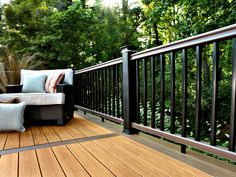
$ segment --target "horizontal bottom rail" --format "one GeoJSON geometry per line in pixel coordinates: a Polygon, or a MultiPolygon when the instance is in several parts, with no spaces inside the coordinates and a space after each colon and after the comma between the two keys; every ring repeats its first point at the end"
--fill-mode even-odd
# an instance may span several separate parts
{"type": "Polygon", "coordinates": [[[144,126],[136,123],[132,123],[131,125],[133,129],[134,128],[147,133],[161,137],[184,145],[188,145],[192,147],[194,147],[201,150],[206,151],[213,154],[226,158],[231,160],[236,161],[236,153],[234,152],[229,151],[225,149],[214,146],[201,142],[196,141],[192,139],[179,136],[180,135],[170,134],[170,133],[144,126]]]}
{"type": "Polygon", "coordinates": [[[74,107],[82,111],[83,111],[99,116],[102,118],[107,119],[105,120],[109,120],[116,123],[123,124],[123,119],[119,118],[106,114],[96,111],[80,106],[76,105],[74,105],[74,107]]]}

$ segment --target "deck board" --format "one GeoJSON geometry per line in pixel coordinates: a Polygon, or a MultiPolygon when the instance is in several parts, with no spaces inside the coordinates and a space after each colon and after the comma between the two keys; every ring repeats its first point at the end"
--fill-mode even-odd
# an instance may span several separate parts
{"type": "Polygon", "coordinates": [[[69,125],[66,127],[67,129],[73,137],[73,138],[78,139],[79,138],[83,138],[87,136],[85,135],[80,131],[71,125],[69,125]]]}
{"type": "Polygon", "coordinates": [[[122,176],[120,177],[129,176],[141,176],[137,173],[131,168],[122,162],[111,154],[106,151],[97,145],[93,142],[86,142],[80,144],[86,149],[97,159],[105,166],[114,174],[117,176],[122,176]]]}
{"type": "Polygon", "coordinates": [[[9,133],[9,135],[8,135],[6,143],[4,149],[7,149],[18,148],[20,144],[20,134],[17,132],[12,132],[14,133],[9,133]]]}
{"type": "Polygon", "coordinates": [[[8,134],[9,133],[0,133],[0,150],[3,150],[5,145],[8,134]]]}
{"type": "Polygon", "coordinates": [[[87,128],[85,127],[87,126],[82,125],[80,121],[73,121],[75,122],[70,124],[76,129],[82,132],[85,136],[86,137],[94,136],[95,134],[87,128]]]}
{"type": "Polygon", "coordinates": [[[64,141],[74,139],[70,133],[63,127],[59,126],[53,126],[54,131],[59,135],[60,139],[62,139],[64,141]]]}
{"type": "Polygon", "coordinates": [[[52,148],[55,154],[55,155],[60,163],[62,168],[67,176],[75,177],[80,176],[85,176],[89,177],[89,175],[73,155],[67,148],[66,146],[57,146],[52,148]]]}
{"type": "Polygon", "coordinates": [[[111,172],[96,159],[84,148],[79,144],[70,144],[72,145],[67,145],[67,146],[74,155],[81,163],[91,176],[98,177],[110,177],[114,176],[111,172]]]}
{"type": "Polygon", "coordinates": [[[0,177],[7,177],[9,176],[14,177],[18,175],[18,153],[13,153],[15,154],[12,154],[1,156],[0,163],[0,177]]]}
{"type": "Polygon", "coordinates": [[[31,128],[28,128],[28,130],[24,132],[23,131],[20,135],[20,147],[30,146],[34,145],[34,141],[32,133],[31,128]]]}
{"type": "Polygon", "coordinates": [[[45,144],[49,142],[48,141],[44,133],[41,129],[40,127],[32,127],[32,132],[34,139],[34,143],[37,145],[41,144],[45,144]]]}
{"type": "Polygon", "coordinates": [[[150,162],[156,163],[154,160],[154,162],[152,161],[156,158],[160,159],[157,161],[159,162],[161,161],[166,163],[163,164],[170,164],[174,166],[175,166],[175,170],[187,171],[187,172],[192,174],[194,175],[198,174],[198,176],[203,176],[206,174],[200,170],[191,167],[191,166],[176,160],[168,156],[151,149],[141,144],[131,140],[124,137],[115,137],[113,138],[109,138],[110,141],[117,144],[119,146],[124,145],[122,146],[127,148],[125,149],[130,152],[131,152],[137,156],[141,156],[143,158],[148,158],[151,160],[150,162]],[[136,150],[135,151],[131,148],[130,150],[130,147],[135,147],[136,150]],[[138,152],[142,152],[143,153],[138,153],[138,152]],[[155,158],[153,158],[154,156],[155,158]]]}
{"type": "Polygon", "coordinates": [[[30,150],[32,151],[28,151],[20,152],[19,155],[19,176],[22,177],[33,177],[31,176],[37,177],[41,177],[41,173],[39,168],[38,161],[36,155],[35,150],[30,150]]]}
{"type": "Polygon", "coordinates": [[[109,177],[116,176],[172,176],[184,176],[188,177],[195,176],[210,176],[198,169],[170,157],[139,143],[117,134],[81,117],[77,116],[65,126],[48,126],[28,127],[25,133],[0,133],[0,151],[14,148],[14,153],[0,156],[0,177],[11,176],[15,177],[20,176],[34,176],[38,177],[43,176],[99,176],[109,177]],[[24,152],[17,148],[26,147],[24,152]],[[45,144],[49,146],[37,146],[45,144]],[[61,142],[56,145],[55,142],[61,142]]]}
{"type": "Polygon", "coordinates": [[[57,142],[61,141],[60,137],[58,135],[54,130],[53,128],[46,126],[44,127],[42,127],[42,129],[46,137],[49,142],[57,142]]]}
{"type": "Polygon", "coordinates": [[[54,177],[52,176],[59,177],[64,177],[65,175],[53,152],[50,148],[46,148],[44,149],[40,149],[36,150],[38,158],[40,168],[43,176],[46,177],[54,177]]]}
{"type": "Polygon", "coordinates": [[[158,166],[154,166],[165,172],[167,175],[172,176],[194,176],[191,172],[187,171],[183,168],[176,168],[176,166],[172,164],[174,163],[169,163],[169,161],[164,158],[162,158],[154,152],[141,148],[137,145],[134,143],[127,144],[124,138],[114,137],[110,138],[109,138],[104,141],[99,141],[100,144],[108,145],[113,149],[120,149],[121,153],[122,151],[127,153],[127,157],[129,155],[128,153],[132,154],[133,155],[138,158],[138,159],[143,160],[151,166],[153,166],[153,164],[158,164],[158,166]],[[161,160],[164,163],[160,163],[161,160]]]}
{"type": "MultiPolygon", "coordinates": [[[[143,160],[145,159],[138,158],[130,153],[123,149],[118,149],[120,148],[115,145],[111,144],[106,141],[101,140],[98,140],[94,141],[96,144],[106,151],[110,153],[115,157],[125,164],[130,167],[136,172],[142,176],[146,176],[146,175],[150,177],[163,176],[168,176],[168,174],[164,171],[161,170],[150,164],[146,163],[147,162],[143,160]]],[[[134,149],[133,149],[134,151],[136,150],[134,149]]],[[[173,177],[173,174],[172,175],[173,177]]]]}

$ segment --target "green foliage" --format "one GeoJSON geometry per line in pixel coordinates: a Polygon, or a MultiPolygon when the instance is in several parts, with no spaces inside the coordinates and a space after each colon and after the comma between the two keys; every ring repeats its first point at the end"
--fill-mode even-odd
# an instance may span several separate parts
{"type": "Polygon", "coordinates": [[[236,1],[228,0],[188,0],[176,0],[178,1],[170,0],[142,0],[144,5],[143,10],[146,19],[143,26],[145,36],[148,36],[148,40],[146,42],[148,47],[167,43],[173,41],[185,38],[205,32],[220,28],[235,23],[236,19],[236,13],[234,9],[236,8],[236,1]]]}
{"type": "Polygon", "coordinates": [[[63,9],[62,6],[70,4],[68,1],[52,1],[18,0],[4,7],[4,14],[5,18],[4,22],[8,28],[4,32],[1,43],[11,49],[21,53],[26,52],[32,53],[36,52],[40,54],[42,60],[47,61],[47,68],[56,68],[69,67],[72,65],[77,68],[81,68],[100,62],[120,57],[120,47],[124,45],[132,45],[139,47],[137,27],[140,22],[139,18],[140,8],[126,9],[128,10],[125,15],[122,9],[118,7],[111,9],[103,7],[99,1],[92,7],[85,6],[85,2],[76,1],[72,4],[63,9]]]}

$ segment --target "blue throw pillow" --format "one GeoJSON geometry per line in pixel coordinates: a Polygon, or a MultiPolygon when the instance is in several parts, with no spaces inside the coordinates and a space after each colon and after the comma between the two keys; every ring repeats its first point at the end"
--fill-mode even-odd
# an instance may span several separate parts
{"type": "Polygon", "coordinates": [[[25,129],[23,125],[24,121],[24,112],[26,105],[23,101],[22,103],[16,104],[0,104],[0,131],[17,131],[21,132],[25,131],[25,129]]]}
{"type": "Polygon", "coordinates": [[[25,93],[45,93],[45,84],[47,77],[46,75],[34,75],[30,76],[25,76],[23,77],[23,81],[22,85],[23,83],[22,92],[25,93]]]}

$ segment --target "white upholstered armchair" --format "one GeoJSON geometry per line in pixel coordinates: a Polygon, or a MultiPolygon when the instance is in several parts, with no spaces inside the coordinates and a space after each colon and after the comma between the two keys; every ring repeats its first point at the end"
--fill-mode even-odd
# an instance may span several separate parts
{"type": "Polygon", "coordinates": [[[21,85],[7,85],[7,94],[0,94],[0,97],[10,98],[17,97],[21,102],[25,102],[27,106],[26,106],[24,118],[26,123],[30,123],[41,122],[47,120],[56,120],[58,125],[64,125],[68,119],[73,117],[74,104],[73,85],[73,80],[74,74],[72,69],[62,69],[58,70],[37,70],[39,71],[31,70],[21,70],[21,85]],[[60,78],[55,78],[58,74],[60,78]]]}

